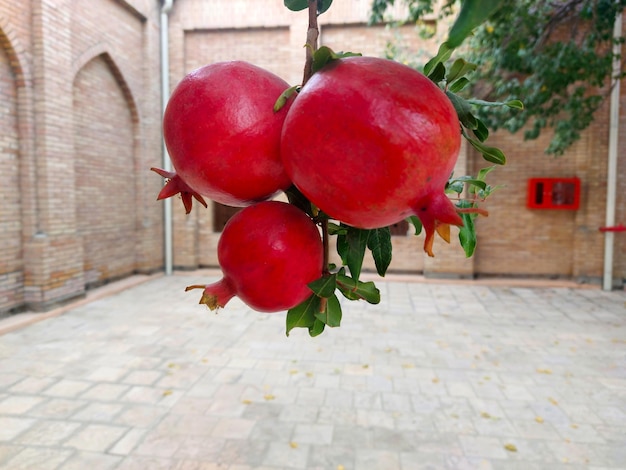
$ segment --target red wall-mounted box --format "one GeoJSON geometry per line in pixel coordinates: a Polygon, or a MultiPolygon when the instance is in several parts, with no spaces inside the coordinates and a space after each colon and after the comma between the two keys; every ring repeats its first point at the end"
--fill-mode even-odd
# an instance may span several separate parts
{"type": "Polygon", "coordinates": [[[527,207],[533,209],[548,209],[571,210],[578,210],[580,203],[580,179],[576,177],[571,178],[533,178],[529,179],[528,184],[527,207]]]}

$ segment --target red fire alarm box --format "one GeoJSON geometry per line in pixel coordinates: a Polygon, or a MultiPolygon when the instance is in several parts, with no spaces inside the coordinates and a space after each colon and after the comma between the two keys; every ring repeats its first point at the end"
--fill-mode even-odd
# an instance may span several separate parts
{"type": "Polygon", "coordinates": [[[531,178],[528,182],[528,186],[527,207],[533,209],[547,209],[578,210],[580,202],[580,179],[576,177],[571,178],[531,178]]]}

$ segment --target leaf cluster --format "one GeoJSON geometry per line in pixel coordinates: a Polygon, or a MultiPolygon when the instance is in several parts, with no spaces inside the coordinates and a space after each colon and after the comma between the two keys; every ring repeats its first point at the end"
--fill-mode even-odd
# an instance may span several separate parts
{"type": "MultiPolygon", "coordinates": [[[[626,7],[626,0],[523,0],[512,2],[500,0],[465,0],[461,3],[459,18],[455,23],[456,30],[473,31],[466,44],[468,60],[477,65],[472,86],[468,87],[475,96],[498,102],[509,102],[518,97],[523,97],[525,108],[520,111],[505,107],[494,109],[478,109],[475,114],[489,128],[495,130],[502,128],[514,132],[523,130],[525,139],[536,139],[549,128],[554,133],[546,150],[548,154],[562,155],[580,137],[582,132],[592,123],[596,112],[607,98],[610,81],[625,77],[623,66],[615,76],[612,69],[616,56],[611,46],[624,43],[624,37],[613,38],[613,26],[617,17],[626,7]],[[487,22],[477,22],[472,19],[479,11],[487,22]]],[[[435,0],[400,0],[408,7],[410,20],[415,21],[425,14],[432,12],[435,0]]],[[[395,0],[372,0],[371,21],[381,21],[387,8],[394,4],[395,0]]],[[[459,2],[447,1],[442,14],[451,14],[450,6],[459,2]]],[[[449,46],[458,45],[451,32],[449,46]]]]}

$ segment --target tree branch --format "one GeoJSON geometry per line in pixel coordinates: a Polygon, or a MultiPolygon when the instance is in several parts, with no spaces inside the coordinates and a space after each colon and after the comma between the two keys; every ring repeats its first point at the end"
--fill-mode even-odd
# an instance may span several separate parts
{"type": "Polygon", "coordinates": [[[304,71],[302,85],[306,84],[312,75],[313,54],[317,49],[317,45],[319,34],[319,29],[317,17],[318,17],[318,0],[309,0],[309,6],[308,10],[309,16],[309,22],[307,34],[306,51],[306,55],[304,71]]]}

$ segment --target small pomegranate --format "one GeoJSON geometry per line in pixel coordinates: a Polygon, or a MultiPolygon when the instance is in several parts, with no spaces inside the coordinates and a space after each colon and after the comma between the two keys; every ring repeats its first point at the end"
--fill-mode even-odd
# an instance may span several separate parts
{"type": "Polygon", "coordinates": [[[290,86],[285,81],[268,71],[243,61],[213,63],[193,71],[183,78],[172,93],[164,114],[163,123],[164,139],[176,172],[165,175],[163,170],[152,169],[170,180],[158,196],[162,199],[181,192],[186,209],[191,209],[191,197],[203,195],[220,203],[233,206],[245,206],[268,198],[292,185],[284,170],[280,155],[280,133],[290,103],[276,113],[272,109],[279,95],[290,86]]]}
{"type": "Polygon", "coordinates": [[[186,289],[203,288],[204,292],[200,302],[205,304],[212,310],[225,306],[232,297],[237,296],[252,309],[263,312],[273,312],[290,309],[307,299],[312,293],[307,284],[321,277],[323,265],[323,247],[319,231],[314,223],[304,212],[292,205],[277,201],[266,201],[245,208],[233,216],[227,223],[218,242],[217,255],[224,276],[219,282],[206,286],[191,286],[186,289]]]}
{"type": "Polygon", "coordinates": [[[285,168],[296,187],[319,208],[331,217],[358,228],[378,228],[394,224],[411,215],[419,216],[426,233],[425,250],[431,257],[435,230],[444,234],[449,224],[462,225],[462,221],[454,206],[443,192],[458,157],[461,136],[459,120],[454,108],[444,93],[425,76],[407,66],[385,59],[365,57],[351,57],[333,61],[318,72],[307,82],[290,108],[283,127],[281,150],[285,168]]]}

